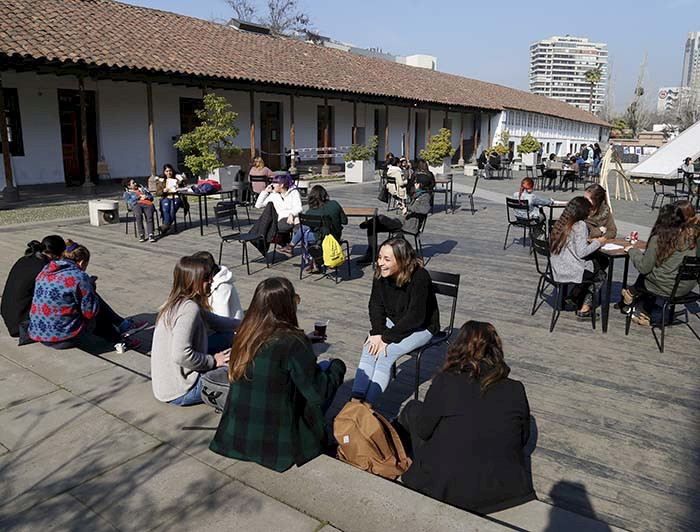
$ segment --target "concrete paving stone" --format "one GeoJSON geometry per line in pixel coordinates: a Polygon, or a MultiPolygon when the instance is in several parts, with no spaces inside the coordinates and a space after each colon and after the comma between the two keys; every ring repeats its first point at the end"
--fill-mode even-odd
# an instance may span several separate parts
{"type": "Polygon", "coordinates": [[[531,532],[567,532],[573,530],[580,532],[623,532],[620,528],[614,527],[606,523],[589,518],[562,508],[550,505],[540,501],[531,501],[522,505],[488,515],[493,519],[519,527],[524,527],[531,532]]]}
{"type": "Polygon", "coordinates": [[[317,532],[343,532],[338,529],[330,525],[326,525],[317,532]]]}
{"type": "Polygon", "coordinates": [[[319,521],[237,481],[232,482],[199,502],[193,507],[179,509],[173,519],[156,529],[162,532],[169,531],[199,531],[224,530],[238,532],[269,532],[273,531],[296,532],[315,532],[320,525],[319,521]]]}
{"type": "Polygon", "coordinates": [[[47,499],[81,484],[109,469],[159,445],[159,441],[116,418],[95,408],[87,412],[79,423],[73,424],[33,445],[0,456],[0,508],[0,518],[22,511],[47,499]]]}
{"type": "Polygon", "coordinates": [[[0,443],[8,449],[14,450],[44,439],[74,423],[81,423],[86,414],[95,407],[88,402],[65,391],[59,389],[48,394],[0,411],[0,426],[4,428],[0,433],[0,443]]]}
{"type": "Polygon", "coordinates": [[[507,528],[472,514],[421,495],[398,484],[360,470],[327,456],[321,456],[299,468],[294,467],[283,473],[278,473],[253,463],[240,462],[227,469],[226,473],[274,498],[307,514],[329,522],[346,532],[364,532],[378,530],[385,532],[456,531],[503,531],[507,528]]]}
{"type": "MultiPolygon", "coordinates": [[[[207,511],[218,507],[210,497],[213,492],[231,482],[231,478],[184,454],[180,450],[164,444],[158,448],[137,457],[73,489],[71,494],[120,530],[148,530],[170,519],[179,512],[193,523],[197,523],[199,518],[205,516],[207,511]]],[[[223,506],[227,501],[222,498],[220,502],[223,506]]]]}
{"type": "Polygon", "coordinates": [[[24,512],[19,513],[0,521],[0,529],[7,532],[68,531],[80,532],[85,531],[111,531],[116,530],[112,526],[73,497],[68,494],[62,494],[48,500],[24,512]]]}
{"type": "Polygon", "coordinates": [[[44,395],[58,389],[56,385],[18,365],[4,357],[0,356],[0,410],[19,404],[39,396],[44,395]]]}

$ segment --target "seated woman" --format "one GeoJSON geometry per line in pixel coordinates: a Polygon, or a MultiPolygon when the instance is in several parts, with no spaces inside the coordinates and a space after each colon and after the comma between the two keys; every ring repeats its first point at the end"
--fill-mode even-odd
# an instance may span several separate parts
{"type": "Polygon", "coordinates": [[[692,163],[692,158],[687,156],[684,160],[683,164],[681,165],[681,169],[683,173],[683,178],[693,177],[694,173],[694,166],[692,163]]]}
{"type": "Polygon", "coordinates": [[[233,281],[233,274],[226,266],[216,264],[213,255],[207,251],[200,251],[191,256],[204,260],[208,264],[211,280],[210,293],[208,297],[209,304],[213,313],[220,316],[242,320],[244,314],[236,288],[233,281]]]}
{"type": "Polygon", "coordinates": [[[412,177],[413,179],[413,185],[415,185],[415,182],[420,175],[424,176],[424,191],[428,191],[431,195],[435,187],[435,178],[434,174],[430,171],[428,163],[425,159],[417,159],[415,170],[412,177]]]}
{"type": "Polygon", "coordinates": [[[164,224],[161,230],[161,236],[167,235],[175,221],[177,212],[183,204],[181,199],[177,193],[177,189],[183,186],[185,180],[183,176],[177,175],[173,166],[169,164],[165,164],[163,168],[163,173],[157,182],[157,195],[161,197],[160,207],[164,224]]]}
{"type": "Polygon", "coordinates": [[[264,160],[260,157],[255,157],[252,165],[249,171],[249,179],[254,194],[259,194],[266,188],[266,184],[264,180],[254,180],[250,179],[251,175],[253,177],[271,178],[275,177],[275,173],[267,167],[264,160]]]}
{"type": "Polygon", "coordinates": [[[392,181],[387,183],[387,190],[390,195],[395,198],[402,201],[407,199],[407,183],[404,177],[404,173],[398,164],[398,159],[393,157],[387,161],[387,177],[392,179],[392,181]]]}
{"type": "MultiPolygon", "coordinates": [[[[342,235],[343,226],[348,224],[348,220],[341,205],[336,200],[331,200],[325,188],[320,185],[316,185],[309,190],[308,199],[308,204],[309,208],[305,214],[319,216],[323,216],[327,217],[330,223],[330,228],[323,227],[323,234],[315,234],[309,227],[302,225],[295,233],[291,241],[290,245],[283,247],[278,251],[289,256],[293,256],[293,249],[302,239],[302,231],[304,241],[307,245],[322,241],[327,234],[331,234],[336,240],[340,242],[342,235]]],[[[315,267],[312,261],[308,269],[314,269],[315,267]]]]}
{"type": "Polygon", "coordinates": [[[589,255],[598,250],[607,240],[605,236],[595,238],[588,242],[588,231],[585,221],[591,210],[591,204],[585,197],[579,196],[570,200],[559,219],[554,224],[550,238],[551,267],[554,280],[560,283],[570,283],[580,285],[579,289],[574,292],[571,300],[581,306],[575,313],[580,320],[591,318],[591,312],[596,312],[593,308],[593,295],[599,291],[605,278],[605,272],[597,267],[595,262],[588,259],[589,255]],[[583,293],[583,301],[578,302],[579,296],[583,293]]]}
{"type": "Polygon", "coordinates": [[[507,378],[510,370],[504,360],[502,343],[492,324],[468,320],[461,328],[455,343],[449,347],[446,359],[439,373],[435,376],[423,402],[413,400],[406,404],[397,421],[410,436],[414,459],[413,464],[401,479],[404,484],[431,497],[466,510],[485,514],[502,510],[536,499],[526,467],[524,448],[530,436],[530,411],[523,383],[507,378]]]}
{"type": "MultiPolygon", "coordinates": [[[[65,241],[58,235],[48,235],[40,242],[34,240],[28,243],[23,257],[17,260],[10,270],[4,287],[0,304],[0,312],[11,337],[20,337],[20,324],[22,329],[22,336],[26,335],[31,305],[37,276],[50,261],[59,259],[65,250],[65,241]]],[[[21,342],[28,338],[22,338],[21,342]]]]}
{"type": "Polygon", "coordinates": [[[261,209],[270,204],[273,206],[277,217],[277,232],[291,232],[298,221],[298,215],[303,211],[300,192],[294,185],[293,178],[289,175],[280,175],[273,178],[272,183],[265,188],[258,196],[255,207],[261,209]]]}
{"type": "Polygon", "coordinates": [[[521,182],[519,191],[512,195],[520,201],[528,201],[528,210],[518,210],[514,213],[516,218],[523,219],[538,220],[545,221],[545,217],[541,210],[541,207],[553,205],[554,201],[551,199],[541,198],[534,194],[534,182],[532,178],[526,177],[521,182]]]}
{"type": "Polygon", "coordinates": [[[415,193],[413,198],[408,204],[400,204],[402,218],[391,218],[384,215],[378,215],[376,222],[372,219],[361,223],[360,227],[367,230],[368,248],[364,256],[360,257],[357,262],[358,265],[367,265],[373,263],[375,254],[373,247],[375,233],[404,231],[412,234],[418,231],[423,216],[427,216],[431,209],[429,188],[431,181],[430,176],[423,173],[415,173],[415,193]]]}
{"type": "Polygon", "coordinates": [[[434,335],[440,331],[439,309],[429,273],[424,269],[422,263],[408,242],[402,238],[395,238],[385,242],[380,249],[369,302],[370,332],[365,342],[352,389],[352,396],[373,404],[389,384],[391,367],[398,358],[428,343],[434,335]]]}
{"type": "Polygon", "coordinates": [[[96,292],[96,277],[89,277],[86,272],[91,257],[87,248],[67,239],[66,247],[61,259],[53,260],[43,268],[37,277],[30,313],[29,328],[29,338],[56,349],[79,348],[92,348],[94,341],[92,334],[113,343],[116,351],[121,352],[129,348],[137,348],[141,342],[129,336],[149,325],[146,321],[137,322],[119,317],[96,292]]]}
{"type": "Polygon", "coordinates": [[[585,222],[589,232],[589,238],[596,238],[600,236],[604,236],[608,239],[613,240],[617,235],[617,229],[612,211],[608,205],[606,191],[600,184],[591,184],[584,191],[584,196],[591,204],[591,209],[585,222]]]}
{"type": "Polygon", "coordinates": [[[691,202],[687,200],[679,200],[673,203],[681,210],[683,215],[685,222],[697,226],[700,222],[698,218],[697,214],[691,202]]]}
{"type": "Polygon", "coordinates": [[[139,239],[142,243],[146,241],[146,234],[144,231],[143,217],[146,217],[146,228],[148,235],[148,240],[153,243],[157,240],[154,233],[154,219],[155,209],[153,201],[153,195],[144,187],[138,184],[134,179],[130,179],[127,184],[123,197],[128,207],[132,210],[137,224],[139,239]]]}
{"type": "Polygon", "coordinates": [[[545,176],[546,182],[545,189],[555,189],[555,186],[558,175],[557,171],[554,167],[560,167],[557,162],[555,153],[551,153],[545,163],[544,178],[545,176]]]}
{"type": "Polygon", "coordinates": [[[578,177],[580,173],[580,169],[578,160],[580,159],[580,155],[571,156],[568,160],[568,166],[567,171],[564,175],[562,179],[562,190],[566,190],[568,187],[567,182],[571,182],[571,190],[574,191],[575,182],[578,177]]]}
{"type": "MultiPolygon", "coordinates": [[[[687,222],[683,212],[677,204],[667,204],[661,208],[656,222],[653,228],[645,251],[629,246],[624,248],[640,275],[633,286],[622,290],[623,302],[627,305],[632,305],[639,294],[638,289],[643,288],[657,295],[668,297],[672,292],[679,267],[686,256],[693,257],[697,255],[698,226],[687,222]]],[[[651,314],[656,298],[651,295],[640,296],[642,309],[635,308],[631,320],[642,326],[651,326],[651,314]]],[[[676,295],[681,296],[690,292],[697,283],[693,280],[680,282],[676,295]]]]}
{"type": "Polygon", "coordinates": [[[222,317],[212,313],[208,299],[211,283],[211,271],[208,263],[200,258],[188,256],[180,259],[174,268],[173,283],[169,296],[159,310],[152,342],[151,363],[152,389],[157,400],[179,406],[187,406],[202,403],[201,396],[202,381],[201,374],[227,363],[234,331],[240,322],[235,319],[222,317]],[[219,334],[209,335],[208,328],[219,334]]]}
{"type": "Polygon", "coordinates": [[[316,357],[308,340],[298,325],[297,310],[300,299],[290,281],[285,278],[273,277],[262,281],[257,287],[245,317],[238,330],[233,344],[229,366],[230,391],[217,431],[210,445],[212,451],[231,458],[254,462],[281,473],[295,464],[300,466],[321,454],[325,437],[324,412],[342,383],[346,369],[342,360],[332,359],[324,371],[316,362],[316,357]]]}

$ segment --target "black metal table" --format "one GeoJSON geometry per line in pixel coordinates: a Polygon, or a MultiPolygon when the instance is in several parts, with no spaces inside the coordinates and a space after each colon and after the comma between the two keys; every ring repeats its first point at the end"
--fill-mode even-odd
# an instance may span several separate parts
{"type": "Polygon", "coordinates": [[[198,201],[199,222],[200,228],[200,235],[203,236],[203,231],[204,225],[208,225],[208,213],[207,200],[209,196],[220,195],[228,195],[231,202],[234,203],[233,194],[236,189],[223,189],[207,193],[195,192],[188,188],[183,189],[179,189],[177,193],[184,196],[196,197],[198,201]],[[204,199],[204,214],[203,216],[202,203],[202,199],[204,199]]]}

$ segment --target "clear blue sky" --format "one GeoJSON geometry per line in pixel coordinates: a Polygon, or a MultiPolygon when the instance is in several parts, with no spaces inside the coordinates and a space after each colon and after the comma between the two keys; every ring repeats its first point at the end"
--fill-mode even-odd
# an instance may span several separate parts
{"type": "MultiPolygon", "coordinates": [[[[608,44],[614,88],[614,106],[620,111],[629,103],[644,55],[649,54],[644,86],[653,106],[658,87],[679,85],[687,31],[700,31],[700,0],[591,0],[583,2],[542,2],[523,0],[502,0],[498,2],[482,2],[459,0],[426,1],[406,0],[299,0],[300,5],[311,16],[314,27],[324,36],[365,47],[378,47],[397,56],[424,52],[438,57],[438,70],[528,90],[529,45],[534,41],[554,35],[573,35],[608,44]]],[[[133,4],[175,12],[204,19],[229,19],[233,13],[224,0],[121,0],[133,4]]],[[[256,0],[261,7],[265,0],[256,0]]]]}

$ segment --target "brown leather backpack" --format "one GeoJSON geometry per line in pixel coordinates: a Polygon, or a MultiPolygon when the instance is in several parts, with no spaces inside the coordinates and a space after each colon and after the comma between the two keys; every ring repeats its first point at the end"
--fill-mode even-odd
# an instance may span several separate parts
{"type": "Polygon", "coordinates": [[[368,404],[357,399],[353,399],[344,406],[335,419],[333,427],[334,436],[338,443],[337,458],[354,466],[377,475],[394,480],[405,472],[411,465],[411,460],[406,454],[399,436],[396,431],[386,419],[378,413],[368,404]]]}

